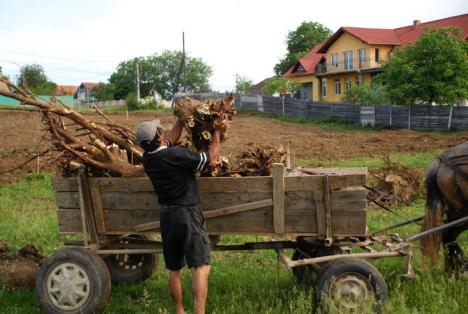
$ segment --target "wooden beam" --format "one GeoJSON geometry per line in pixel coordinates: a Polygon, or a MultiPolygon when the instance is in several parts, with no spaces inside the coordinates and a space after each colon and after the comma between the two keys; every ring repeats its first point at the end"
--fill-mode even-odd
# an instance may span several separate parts
{"type": "Polygon", "coordinates": [[[327,246],[332,244],[332,232],[331,227],[332,229],[331,218],[331,213],[330,194],[328,174],[323,177],[324,204],[325,209],[326,217],[325,215],[326,221],[326,232],[325,243],[327,246]]]}
{"type": "MultiPolygon", "coordinates": [[[[230,215],[243,212],[249,211],[266,207],[273,205],[273,199],[266,199],[264,200],[256,201],[252,202],[223,208],[219,209],[202,212],[205,219],[207,219],[230,215]]],[[[139,232],[151,230],[160,228],[160,221],[152,222],[151,223],[143,224],[135,226],[135,230],[139,232]]]]}
{"type": "Polygon", "coordinates": [[[273,166],[273,219],[274,231],[275,233],[284,234],[285,230],[285,195],[284,172],[284,165],[276,162],[273,166]]]}
{"type": "Polygon", "coordinates": [[[89,244],[94,245],[99,244],[99,240],[94,213],[90,190],[88,179],[84,169],[79,169],[78,180],[79,194],[80,202],[80,206],[82,222],[84,222],[83,231],[85,236],[89,237],[89,244]]]}

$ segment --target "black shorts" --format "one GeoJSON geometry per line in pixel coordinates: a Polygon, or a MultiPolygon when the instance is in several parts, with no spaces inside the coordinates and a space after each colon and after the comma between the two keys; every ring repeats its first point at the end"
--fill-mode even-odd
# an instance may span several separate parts
{"type": "Polygon", "coordinates": [[[160,214],[160,225],[163,244],[163,251],[166,268],[170,270],[175,271],[182,269],[186,262],[189,268],[205,264],[210,264],[210,243],[203,216],[199,210],[191,206],[162,206],[160,214]]]}

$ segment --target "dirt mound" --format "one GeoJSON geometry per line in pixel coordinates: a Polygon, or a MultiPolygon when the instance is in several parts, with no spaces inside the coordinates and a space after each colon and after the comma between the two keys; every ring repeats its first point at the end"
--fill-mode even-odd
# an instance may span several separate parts
{"type": "MultiPolygon", "coordinates": [[[[289,149],[295,156],[297,160],[306,159],[330,160],[354,158],[365,156],[379,156],[394,153],[417,153],[432,152],[436,149],[444,149],[468,141],[468,132],[441,134],[434,132],[420,132],[408,130],[390,130],[365,132],[332,130],[313,126],[280,121],[251,114],[239,113],[231,124],[230,131],[231,137],[221,145],[221,153],[231,161],[235,160],[241,150],[240,147],[248,145],[253,142],[264,145],[281,146],[289,149]]],[[[40,131],[43,126],[36,112],[17,112],[3,111],[0,116],[0,172],[13,168],[33,156],[35,152],[40,152],[46,148],[44,143],[37,145],[38,141],[41,137],[40,131]],[[41,150],[28,151],[33,147],[39,147],[41,150]]],[[[175,119],[173,113],[130,112],[128,116],[124,113],[107,114],[114,121],[134,129],[140,122],[159,118],[164,125],[168,127],[174,123],[175,119]]],[[[20,169],[0,176],[0,184],[6,184],[24,179],[29,173],[37,171],[37,159],[20,169]]],[[[57,168],[54,156],[42,156],[39,165],[41,171],[55,172],[57,168]]],[[[101,119],[95,113],[84,114],[97,120],[101,119]]]]}
{"type": "Polygon", "coordinates": [[[369,171],[373,189],[377,191],[370,191],[369,197],[381,204],[408,204],[412,201],[419,190],[422,175],[419,171],[396,162],[391,161],[390,156],[383,156],[384,166],[377,169],[373,169],[369,171]]]}
{"type": "Polygon", "coordinates": [[[35,282],[40,263],[42,261],[43,257],[37,248],[30,244],[22,247],[14,257],[10,256],[8,248],[4,242],[0,241],[0,282],[5,283],[8,288],[12,289],[20,287],[34,287],[35,282]]]}

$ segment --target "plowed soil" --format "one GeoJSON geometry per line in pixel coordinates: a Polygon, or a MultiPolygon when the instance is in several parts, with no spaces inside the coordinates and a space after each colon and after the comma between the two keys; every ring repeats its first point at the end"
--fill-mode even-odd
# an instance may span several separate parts
{"type": "MultiPolygon", "coordinates": [[[[238,114],[232,122],[228,140],[221,145],[221,154],[232,158],[239,154],[245,145],[252,143],[275,145],[282,145],[295,154],[296,158],[313,158],[325,160],[354,158],[361,156],[376,156],[392,153],[417,153],[428,152],[453,146],[468,140],[468,132],[452,133],[443,134],[434,132],[423,132],[407,130],[361,131],[348,131],[334,130],[276,120],[251,114],[238,114]]],[[[0,112],[0,173],[13,168],[22,163],[39,152],[46,150],[51,145],[46,141],[41,141],[41,130],[43,126],[37,113],[31,112],[5,112],[0,112]]],[[[5,184],[24,179],[28,174],[38,170],[45,171],[56,171],[56,166],[51,155],[47,154],[20,169],[0,175],[0,184],[5,184]]],[[[128,117],[123,113],[109,114],[109,118],[133,128],[140,122],[156,118],[160,118],[164,125],[168,127],[176,120],[171,113],[142,113],[130,113],[128,117]]],[[[92,119],[101,120],[94,114],[85,114],[92,119]]]]}

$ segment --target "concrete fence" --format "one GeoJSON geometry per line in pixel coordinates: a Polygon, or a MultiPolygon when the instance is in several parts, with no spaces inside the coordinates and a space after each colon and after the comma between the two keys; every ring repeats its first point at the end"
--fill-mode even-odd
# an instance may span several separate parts
{"type": "MultiPolygon", "coordinates": [[[[95,106],[99,108],[118,107],[125,106],[126,104],[125,100],[111,100],[107,101],[103,101],[91,102],[89,104],[89,107],[91,107],[95,106]]],[[[88,105],[87,103],[84,103],[84,105],[88,105]]]]}

